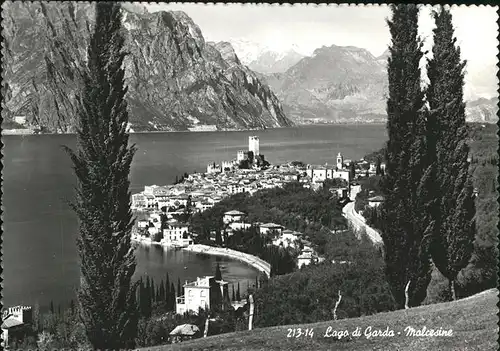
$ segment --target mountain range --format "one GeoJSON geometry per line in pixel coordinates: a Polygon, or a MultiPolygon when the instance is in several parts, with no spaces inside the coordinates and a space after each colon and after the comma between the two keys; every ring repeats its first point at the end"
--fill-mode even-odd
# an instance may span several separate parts
{"type": "MultiPolygon", "coordinates": [[[[186,13],[178,11],[164,11],[149,13],[143,6],[123,3],[123,31],[127,55],[124,61],[131,126],[135,131],[187,130],[196,126],[212,125],[220,129],[241,129],[268,128],[307,123],[365,123],[386,121],[387,65],[388,51],[377,57],[365,49],[349,46],[324,46],[315,50],[311,56],[303,55],[297,47],[292,46],[283,50],[277,50],[245,40],[230,39],[222,42],[206,42],[200,29],[186,13]]],[[[75,126],[76,98],[82,86],[81,73],[86,61],[86,50],[93,23],[94,7],[86,3],[66,2],[61,4],[50,2],[7,2],[2,5],[4,17],[3,83],[4,108],[1,115],[6,122],[17,116],[25,116],[30,124],[42,126],[48,131],[72,132],[75,126]]],[[[488,66],[467,76],[467,121],[492,122],[497,120],[497,99],[478,98],[495,87],[496,78],[490,74],[494,69],[488,66]]]]}
{"type": "Polygon", "coordinates": [[[312,56],[303,58],[284,73],[266,74],[262,76],[282,101],[286,112],[294,120],[304,123],[308,120],[321,119],[327,121],[343,122],[368,121],[377,122],[385,119],[385,92],[387,88],[387,75],[383,58],[374,57],[368,50],[350,46],[345,47],[333,45],[328,47],[324,46],[315,50],[312,56]]]}
{"type": "MultiPolygon", "coordinates": [[[[230,40],[230,41],[242,63],[260,74],[260,78],[268,83],[283,103],[284,109],[288,116],[298,123],[353,122],[385,122],[386,118],[387,73],[386,69],[389,52],[388,48],[379,56],[374,56],[367,50],[351,46],[325,46],[314,51],[313,55],[291,54],[292,60],[283,59],[287,54],[301,52],[296,45],[277,51],[263,45],[247,40],[230,40]]],[[[480,68],[467,66],[467,73],[465,77],[464,95],[466,100],[466,112],[467,120],[473,122],[496,122],[497,98],[484,98],[497,95],[496,63],[484,63],[480,68]]]]}
{"type": "MultiPolygon", "coordinates": [[[[267,82],[283,103],[284,109],[288,116],[298,123],[350,123],[355,122],[366,123],[373,122],[382,123],[386,121],[386,98],[388,89],[387,76],[387,60],[389,56],[388,50],[376,58],[368,50],[351,46],[332,46],[316,49],[310,57],[305,57],[282,73],[271,73],[261,72],[261,79],[267,82]]],[[[466,83],[464,92],[466,99],[466,119],[471,122],[496,122],[498,108],[497,104],[498,98],[485,98],[480,96],[495,96],[496,78],[491,72],[496,72],[496,66],[486,65],[480,71],[476,70],[466,76],[466,83]]]]}
{"type": "MultiPolygon", "coordinates": [[[[215,125],[219,129],[246,129],[290,126],[294,124],[285,115],[280,102],[270,88],[260,80],[254,72],[240,63],[231,47],[224,43],[206,43],[199,27],[183,12],[178,11],[149,13],[143,6],[123,4],[123,33],[127,55],[124,62],[126,83],[129,89],[127,96],[131,126],[136,131],[160,131],[183,130],[202,125],[215,125]]],[[[48,131],[74,132],[77,96],[82,86],[82,71],[85,65],[86,50],[93,24],[94,6],[85,3],[67,2],[63,3],[43,2],[11,2],[3,4],[5,45],[3,66],[4,76],[3,92],[5,107],[2,113],[4,120],[11,120],[16,116],[25,116],[30,124],[42,127],[48,131]]]]}

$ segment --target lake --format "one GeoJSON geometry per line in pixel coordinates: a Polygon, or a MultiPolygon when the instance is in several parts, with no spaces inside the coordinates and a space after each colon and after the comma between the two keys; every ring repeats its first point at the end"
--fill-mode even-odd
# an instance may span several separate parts
{"type": "MultiPolygon", "coordinates": [[[[75,181],[71,161],[60,146],[76,147],[76,135],[31,135],[27,136],[1,136],[4,143],[3,196],[3,289],[4,305],[32,304],[37,301],[43,307],[50,303],[67,305],[74,297],[79,281],[79,268],[76,247],[77,224],[76,217],[67,204],[73,197],[75,181]]],[[[314,164],[335,164],[337,152],[342,152],[345,159],[357,159],[382,147],[387,135],[385,125],[322,125],[238,132],[188,132],[166,133],[139,133],[131,135],[130,141],[138,147],[131,169],[131,186],[132,194],[141,191],[145,185],[161,185],[174,183],[175,177],[186,172],[205,171],[208,162],[218,162],[235,158],[238,149],[248,149],[248,135],[260,136],[260,151],[270,163],[279,163],[297,160],[314,164]]],[[[147,274],[158,282],[168,273],[177,286],[178,277],[182,282],[204,275],[214,274],[216,265],[220,262],[223,278],[231,282],[241,282],[242,291],[246,290],[246,281],[253,282],[258,272],[244,263],[214,256],[203,256],[179,250],[165,250],[160,247],[139,246],[136,252],[137,261],[136,278],[147,274]]]]}

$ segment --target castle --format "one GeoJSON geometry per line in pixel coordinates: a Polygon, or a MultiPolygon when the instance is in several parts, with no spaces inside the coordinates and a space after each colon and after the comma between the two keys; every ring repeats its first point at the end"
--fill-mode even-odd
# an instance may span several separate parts
{"type": "Polygon", "coordinates": [[[258,136],[249,136],[248,143],[248,151],[242,150],[238,150],[236,160],[230,161],[224,161],[220,164],[210,163],[207,166],[207,173],[211,174],[214,173],[222,173],[228,170],[231,170],[241,162],[248,159],[250,152],[253,154],[253,158],[260,157],[260,141],[258,136]]]}
{"type": "Polygon", "coordinates": [[[249,136],[249,149],[248,147],[249,152],[253,152],[254,157],[260,155],[259,148],[259,137],[257,136],[249,136]]]}

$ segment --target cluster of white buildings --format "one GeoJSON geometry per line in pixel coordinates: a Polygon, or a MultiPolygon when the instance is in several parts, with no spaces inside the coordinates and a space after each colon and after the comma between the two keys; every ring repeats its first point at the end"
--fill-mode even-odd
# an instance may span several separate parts
{"type": "Polygon", "coordinates": [[[245,223],[245,213],[237,210],[234,210],[224,213],[223,222],[226,226],[225,231],[230,237],[234,232],[236,230],[249,229],[252,225],[258,227],[259,233],[261,235],[271,236],[273,245],[277,246],[281,246],[285,248],[297,248],[302,244],[303,248],[297,259],[297,265],[300,269],[303,265],[308,265],[314,262],[322,262],[324,258],[319,257],[314,250],[310,247],[311,243],[305,240],[303,233],[302,233],[288,229],[281,225],[273,223],[245,223]]]}
{"type": "Polygon", "coordinates": [[[187,223],[182,223],[172,218],[169,219],[165,214],[160,211],[154,211],[150,213],[148,219],[137,220],[137,226],[132,235],[132,240],[150,243],[158,242],[160,245],[168,247],[185,247],[193,243],[187,223]]]}
{"type": "MultiPolygon", "coordinates": [[[[190,213],[202,212],[212,207],[226,197],[240,193],[247,193],[251,195],[260,190],[281,187],[288,182],[299,181],[304,187],[316,190],[322,186],[325,180],[339,178],[345,180],[345,185],[329,189],[341,199],[349,198],[350,190],[351,175],[349,168],[352,160],[344,160],[342,155],[338,153],[335,166],[298,165],[293,163],[271,166],[264,169],[255,166],[248,169],[239,169],[238,165],[252,154],[254,158],[261,156],[260,151],[259,140],[258,136],[249,136],[248,151],[238,150],[236,159],[232,161],[225,161],[220,164],[211,163],[207,167],[207,172],[190,174],[182,183],[163,186],[153,185],[144,187],[144,191],[132,195],[132,210],[150,212],[150,220],[138,221],[138,227],[143,229],[142,234],[147,233],[150,238],[159,237],[163,245],[184,246],[191,242],[187,224],[174,221],[175,215],[183,215],[189,207],[190,213]],[[161,216],[166,216],[162,222],[161,216]]],[[[226,218],[229,232],[240,229],[247,229],[250,224],[246,224],[239,220],[228,219],[226,218]]],[[[357,174],[365,175],[366,170],[375,172],[375,166],[362,160],[357,162],[358,166],[357,174]]],[[[285,231],[283,238],[278,241],[280,245],[286,245],[296,239],[291,233],[285,231]]],[[[262,234],[267,230],[266,226],[272,224],[262,224],[260,228],[262,234]]],[[[284,228],[271,228],[282,232],[284,228]]]]}

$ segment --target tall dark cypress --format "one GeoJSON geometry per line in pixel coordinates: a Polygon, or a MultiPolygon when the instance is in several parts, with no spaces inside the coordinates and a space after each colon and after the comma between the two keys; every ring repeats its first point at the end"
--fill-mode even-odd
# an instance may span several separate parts
{"type": "Polygon", "coordinates": [[[156,300],[155,291],[156,291],[155,289],[154,278],[151,278],[150,294],[150,298],[153,304],[156,300]]]}
{"type": "Polygon", "coordinates": [[[77,178],[76,199],[72,206],[79,220],[79,234],[77,243],[81,264],[81,286],[77,297],[81,306],[80,315],[90,342],[97,349],[133,348],[138,318],[134,296],[137,283],[130,283],[136,266],[130,235],[134,223],[130,207],[129,177],[130,167],[136,146],[128,146],[129,135],[126,131],[128,120],[127,104],[125,98],[128,89],[124,86],[123,52],[124,38],[121,32],[121,5],[113,2],[97,2],[96,6],[95,25],[88,48],[88,63],[83,75],[83,89],[79,97],[77,134],[78,144],[76,151],[66,148],[72,160],[77,178]]]}
{"type": "Polygon", "coordinates": [[[215,276],[215,280],[218,281],[222,280],[222,275],[220,267],[220,265],[221,264],[217,263],[215,276]]]}
{"type": "Polygon", "coordinates": [[[171,310],[175,311],[176,309],[176,293],[173,281],[171,284],[170,291],[170,298],[169,305],[171,310]]]}
{"type": "Polygon", "coordinates": [[[419,305],[426,296],[426,289],[430,279],[430,262],[424,239],[428,221],[424,213],[425,203],[420,193],[422,191],[421,182],[427,166],[426,159],[424,94],[421,88],[421,75],[419,64],[422,57],[422,42],[418,35],[418,16],[419,10],[416,5],[391,5],[392,18],[388,23],[392,39],[388,64],[389,97],[387,103],[388,120],[387,125],[389,139],[385,151],[386,168],[382,183],[382,189],[385,199],[381,212],[381,231],[384,247],[387,277],[395,300],[401,309],[405,304],[405,288],[409,281],[409,306],[419,305]]]}
{"type": "Polygon", "coordinates": [[[159,291],[157,299],[157,301],[162,302],[164,302],[166,298],[166,295],[164,282],[165,281],[161,280],[160,287],[159,286],[159,291]]]}
{"type": "Polygon", "coordinates": [[[170,282],[169,275],[167,272],[166,276],[165,291],[166,295],[166,299],[168,299],[168,297],[167,297],[170,293],[170,282]]]}
{"type": "Polygon", "coordinates": [[[472,255],[476,230],[474,218],[475,214],[475,206],[472,181],[469,171],[467,136],[467,130],[465,120],[465,104],[463,100],[464,70],[466,62],[460,59],[460,48],[456,46],[452,21],[452,16],[449,9],[442,8],[433,14],[436,25],[434,35],[433,58],[428,61],[428,75],[430,82],[427,93],[427,97],[432,118],[429,125],[429,132],[434,138],[435,165],[436,169],[433,181],[435,197],[439,200],[431,214],[435,224],[434,236],[431,251],[433,262],[439,270],[449,281],[450,296],[455,299],[455,281],[460,270],[466,267],[472,255]]]}
{"type": "Polygon", "coordinates": [[[240,287],[240,285],[238,281],[236,295],[236,300],[239,301],[241,300],[240,287]]]}
{"type": "Polygon", "coordinates": [[[144,317],[145,316],[147,315],[147,306],[145,294],[145,288],[144,283],[142,277],[139,281],[138,289],[137,293],[138,299],[137,297],[138,308],[140,312],[140,315],[144,317]]]}

